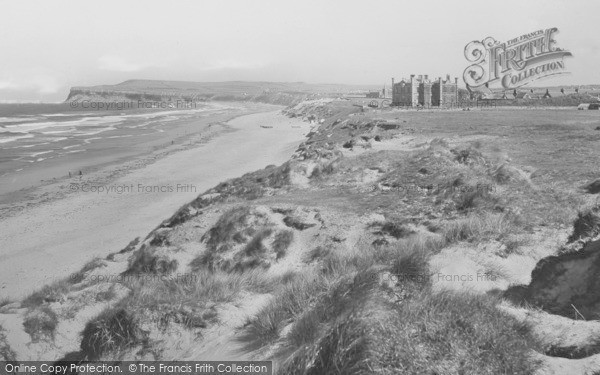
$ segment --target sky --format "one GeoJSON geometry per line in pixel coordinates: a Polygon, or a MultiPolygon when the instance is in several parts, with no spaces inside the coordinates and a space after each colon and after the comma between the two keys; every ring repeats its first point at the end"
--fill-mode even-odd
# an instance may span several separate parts
{"type": "Polygon", "coordinates": [[[71,87],[118,83],[130,79],[182,80],[187,81],[227,81],[232,80],[389,85],[393,76],[398,80],[411,74],[427,74],[431,77],[450,75],[460,77],[469,64],[464,57],[464,48],[469,42],[491,36],[502,42],[536,30],[557,27],[557,45],[572,52],[573,57],[566,60],[567,69],[572,74],[543,81],[548,85],[600,83],[600,42],[597,25],[600,9],[599,0],[505,0],[501,1],[447,0],[313,0],[115,1],[54,1],[0,0],[0,101],[64,101],[71,87]]]}

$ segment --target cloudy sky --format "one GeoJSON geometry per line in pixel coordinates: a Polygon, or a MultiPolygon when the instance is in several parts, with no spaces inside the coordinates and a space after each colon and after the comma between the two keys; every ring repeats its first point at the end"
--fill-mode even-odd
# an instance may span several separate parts
{"type": "Polygon", "coordinates": [[[490,36],[503,41],[543,28],[558,27],[560,32],[556,37],[558,46],[570,50],[575,57],[567,60],[567,68],[573,74],[545,81],[549,84],[569,84],[600,83],[600,39],[597,25],[600,12],[600,0],[506,0],[500,1],[394,0],[343,0],[338,1],[300,0],[129,1],[0,1],[0,101],[63,101],[71,86],[113,84],[129,79],[151,79],[205,81],[237,80],[300,81],[315,83],[383,84],[411,73],[460,76],[467,65],[462,51],[468,42],[490,36]]]}

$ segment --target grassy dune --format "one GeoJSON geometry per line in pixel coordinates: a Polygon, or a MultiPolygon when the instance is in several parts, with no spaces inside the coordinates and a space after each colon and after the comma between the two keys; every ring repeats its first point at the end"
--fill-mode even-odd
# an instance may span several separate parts
{"type": "Polygon", "coordinates": [[[590,166],[600,161],[594,145],[600,138],[595,119],[589,113],[536,111],[528,112],[412,112],[391,110],[364,112],[347,101],[317,101],[287,110],[288,115],[325,120],[298,149],[291,160],[220,184],[181,208],[145,238],[104,259],[91,262],[75,278],[47,286],[20,303],[27,311],[26,331],[37,340],[53,343],[53,322],[65,320],[67,308],[77,296],[86,303],[112,302],[83,324],[79,348],[68,358],[89,359],[179,358],[208,355],[204,345],[218,345],[226,352],[236,347],[236,359],[271,359],[281,374],[506,374],[532,374],[544,367],[539,357],[557,352],[533,325],[498,307],[506,302],[504,289],[526,282],[537,261],[560,250],[569,236],[583,243],[599,234],[594,208],[597,197],[583,188],[594,179],[590,166]],[[485,281],[440,283],[440,274],[451,276],[449,269],[458,275],[485,275],[485,281]],[[130,277],[105,285],[92,282],[91,276],[100,270],[130,277]]]}

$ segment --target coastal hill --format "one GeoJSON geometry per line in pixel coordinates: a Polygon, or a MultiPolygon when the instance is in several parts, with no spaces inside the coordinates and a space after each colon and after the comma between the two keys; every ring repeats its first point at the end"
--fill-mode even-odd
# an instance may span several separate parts
{"type": "Polygon", "coordinates": [[[232,101],[252,101],[285,105],[296,104],[304,100],[322,97],[340,96],[344,94],[355,92],[363,93],[372,90],[378,90],[382,88],[370,85],[311,84],[300,82],[285,83],[269,82],[249,82],[241,81],[219,82],[195,82],[148,80],[128,80],[119,84],[71,88],[67,101],[95,100],[112,101],[133,100],[156,101],[202,101],[209,100],[232,101]]]}

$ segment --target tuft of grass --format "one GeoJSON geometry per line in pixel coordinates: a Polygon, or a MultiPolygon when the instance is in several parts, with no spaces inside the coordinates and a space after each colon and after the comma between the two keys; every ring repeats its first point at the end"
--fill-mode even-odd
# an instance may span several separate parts
{"type": "Polygon", "coordinates": [[[267,249],[263,242],[267,238],[272,234],[272,229],[268,228],[257,232],[244,248],[242,252],[245,256],[252,257],[259,257],[265,253],[267,249]]]}
{"type": "Polygon", "coordinates": [[[471,214],[465,218],[456,220],[448,224],[444,230],[444,237],[446,241],[450,243],[460,241],[482,241],[488,239],[495,239],[499,240],[517,231],[517,229],[514,223],[514,219],[507,214],[491,213],[485,213],[479,214],[471,214]]]}
{"type": "Polygon", "coordinates": [[[206,241],[207,248],[211,251],[222,251],[221,247],[234,239],[234,236],[239,235],[240,230],[246,227],[248,217],[251,213],[251,206],[240,206],[231,209],[223,214],[216,223],[201,239],[206,241]]]}
{"type": "Polygon", "coordinates": [[[450,150],[455,156],[456,161],[461,164],[472,165],[472,164],[486,162],[481,152],[475,148],[469,147],[470,148],[459,150],[453,150],[455,149],[450,150]]]}
{"type": "Polygon", "coordinates": [[[34,309],[46,303],[58,302],[67,294],[72,286],[72,282],[77,280],[65,279],[43,287],[42,289],[34,292],[25,298],[21,303],[21,307],[25,308],[34,309]]]}
{"type": "Polygon", "coordinates": [[[114,261],[115,256],[118,254],[124,254],[133,251],[139,243],[140,241],[140,237],[137,237],[129,243],[126,247],[115,253],[113,253],[109,254],[106,258],[106,260],[113,261],[114,261]]]}
{"type": "Polygon", "coordinates": [[[100,358],[103,354],[122,350],[136,345],[142,342],[143,338],[143,334],[135,318],[122,306],[117,308],[109,308],[105,310],[96,317],[87,323],[82,333],[82,340],[80,344],[81,352],[85,355],[88,360],[95,360],[100,358]]]}
{"type": "Polygon", "coordinates": [[[414,232],[401,223],[393,221],[386,221],[384,222],[380,222],[372,223],[369,227],[379,227],[379,230],[375,233],[381,235],[386,234],[397,239],[406,237],[414,233],[414,232]]]}
{"type": "Polygon", "coordinates": [[[243,340],[252,344],[264,345],[274,341],[278,338],[281,330],[285,325],[291,322],[293,318],[301,314],[314,300],[316,295],[327,288],[327,279],[321,275],[309,274],[299,275],[276,291],[274,296],[270,303],[261,309],[256,316],[252,318],[247,322],[243,340]]]}
{"type": "Polygon", "coordinates": [[[106,265],[102,259],[98,258],[94,258],[94,259],[85,264],[79,271],[75,273],[70,276],[70,280],[72,284],[77,284],[81,282],[85,277],[86,273],[106,265]]]}
{"type": "Polygon", "coordinates": [[[428,260],[429,262],[428,252],[419,250],[412,249],[410,252],[398,253],[392,264],[391,271],[401,282],[413,282],[419,284],[428,284],[430,280],[430,274],[428,260]]]}
{"type": "Polygon", "coordinates": [[[456,208],[461,211],[471,210],[480,207],[484,207],[490,204],[494,204],[498,201],[490,192],[491,189],[483,188],[480,186],[475,186],[471,187],[466,187],[464,192],[460,193],[455,200],[456,204],[456,208]]]}
{"type": "Polygon", "coordinates": [[[510,182],[510,181],[514,179],[514,174],[506,164],[501,164],[492,174],[492,178],[493,176],[494,181],[500,184],[506,184],[510,182]]]}
{"type": "Polygon", "coordinates": [[[372,270],[367,270],[343,277],[327,284],[327,288],[322,291],[317,297],[315,303],[296,320],[286,338],[289,343],[297,348],[313,343],[323,332],[322,327],[331,325],[332,321],[344,316],[345,313],[354,309],[361,304],[377,282],[377,274],[372,270]]]}
{"type": "Polygon", "coordinates": [[[10,304],[13,302],[9,297],[2,297],[4,298],[0,298],[0,308],[1,308],[10,304]]]}
{"type": "Polygon", "coordinates": [[[166,256],[157,254],[156,248],[149,246],[142,246],[130,259],[128,268],[124,273],[124,275],[128,275],[144,273],[161,274],[168,274],[176,270],[178,266],[177,260],[173,259],[169,259],[166,256]]]}
{"type": "Polygon", "coordinates": [[[186,277],[161,280],[162,279],[147,279],[143,278],[128,280],[126,286],[134,291],[128,299],[128,304],[137,308],[151,308],[156,305],[191,306],[203,305],[207,303],[232,302],[243,290],[259,293],[272,292],[276,283],[259,270],[255,270],[244,272],[236,272],[230,273],[218,270],[213,272],[203,272],[191,274],[186,277]]]}
{"type": "Polygon", "coordinates": [[[219,193],[222,199],[233,196],[248,200],[253,200],[262,197],[269,188],[280,189],[290,184],[289,176],[291,168],[289,162],[276,167],[268,167],[264,169],[246,174],[240,177],[221,183],[209,192],[219,193]]]}
{"type": "Polygon", "coordinates": [[[276,259],[279,259],[285,256],[287,250],[294,239],[294,235],[292,231],[288,230],[278,231],[272,244],[272,248],[276,255],[276,259]]]}
{"type": "Polygon", "coordinates": [[[117,295],[115,290],[115,286],[113,283],[107,290],[97,293],[95,297],[96,302],[101,302],[110,301],[114,299],[117,295]]]}
{"type": "Polygon", "coordinates": [[[33,342],[36,342],[40,340],[49,338],[54,340],[54,335],[58,322],[58,318],[55,312],[47,306],[44,306],[28,312],[23,322],[25,332],[29,334],[33,342]]]}
{"type": "Polygon", "coordinates": [[[313,262],[317,260],[323,259],[327,257],[331,254],[331,250],[330,249],[323,246],[318,246],[307,252],[304,259],[305,263],[309,263],[313,262]]]}

